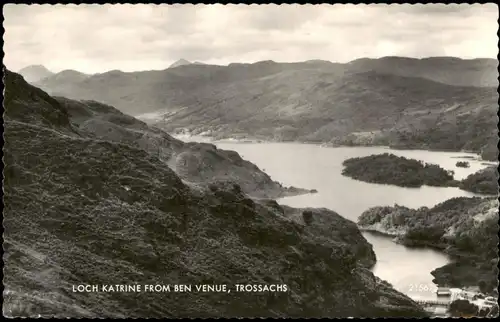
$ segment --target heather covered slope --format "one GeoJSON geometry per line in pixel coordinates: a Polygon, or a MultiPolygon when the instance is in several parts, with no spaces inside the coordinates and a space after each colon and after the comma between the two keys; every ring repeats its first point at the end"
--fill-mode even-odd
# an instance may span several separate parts
{"type": "Polygon", "coordinates": [[[185,143],[175,139],[162,130],[148,125],[109,106],[92,101],[86,101],[78,102],[57,96],[57,102],[67,110],[72,124],[83,135],[97,139],[126,144],[144,150],[168,164],[181,178],[193,183],[202,183],[212,181],[233,181],[241,186],[244,192],[254,197],[276,198],[289,195],[308,193],[308,190],[292,187],[284,187],[270,178],[267,174],[263,172],[255,165],[241,158],[237,152],[217,149],[214,145],[205,143],[185,143]]]}
{"type": "Polygon", "coordinates": [[[256,138],[265,140],[318,142],[348,145],[388,145],[401,148],[448,150],[468,150],[481,153],[486,160],[497,159],[497,121],[496,60],[463,60],[451,57],[440,57],[421,60],[395,57],[387,57],[375,60],[358,60],[345,65],[323,61],[313,61],[298,63],[280,63],[265,61],[252,64],[232,64],[228,66],[188,65],[165,70],[128,73],[114,71],[93,76],[82,81],[60,86],[51,86],[46,79],[39,83],[40,87],[58,95],[81,99],[91,99],[110,104],[129,114],[137,116],[147,114],[153,122],[170,132],[208,133],[216,137],[256,138]],[[156,119],[150,117],[151,113],[156,113],[156,119]]]}
{"type": "MultiPolygon", "coordinates": [[[[109,106],[92,101],[79,102],[60,97],[51,97],[46,93],[26,84],[21,79],[12,84],[12,90],[24,91],[27,95],[44,97],[45,101],[35,101],[36,105],[21,104],[16,101],[12,102],[18,107],[13,111],[21,120],[30,119],[30,123],[41,121],[30,111],[35,106],[43,111],[47,110],[42,119],[58,117],[71,123],[71,129],[81,135],[103,140],[126,144],[146,151],[153,154],[165,162],[184,179],[194,183],[210,181],[231,180],[239,184],[244,192],[256,197],[276,198],[289,195],[307,193],[308,190],[292,187],[284,187],[274,181],[265,173],[253,164],[241,158],[236,152],[219,150],[212,144],[184,143],[175,139],[163,131],[148,125],[109,106]],[[65,115],[54,114],[54,109],[65,115]],[[50,105],[43,104],[50,101],[50,105]]],[[[49,121],[48,126],[53,126],[49,121]]]]}
{"type": "Polygon", "coordinates": [[[4,211],[4,316],[109,317],[264,317],[423,316],[421,309],[412,301],[372,275],[367,268],[375,259],[372,249],[353,223],[328,210],[313,210],[312,222],[304,224],[299,209],[283,208],[271,201],[254,201],[242,192],[238,185],[219,183],[204,185],[187,184],[157,156],[143,149],[97,135],[92,138],[90,128],[81,128],[83,116],[77,117],[68,100],[62,102],[27,84],[19,75],[7,72],[5,80],[4,211]],[[287,284],[290,292],[282,293],[159,293],[73,293],[72,284],[182,284],[287,284]]]}

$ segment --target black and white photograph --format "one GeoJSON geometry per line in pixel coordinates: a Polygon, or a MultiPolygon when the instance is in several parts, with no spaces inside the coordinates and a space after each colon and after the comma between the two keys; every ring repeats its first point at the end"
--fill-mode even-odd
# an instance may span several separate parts
{"type": "Polygon", "coordinates": [[[498,318],[499,151],[498,4],[472,4],[72,4],[3,4],[3,206],[3,317],[14,318],[422,318],[469,317],[498,318]]]}

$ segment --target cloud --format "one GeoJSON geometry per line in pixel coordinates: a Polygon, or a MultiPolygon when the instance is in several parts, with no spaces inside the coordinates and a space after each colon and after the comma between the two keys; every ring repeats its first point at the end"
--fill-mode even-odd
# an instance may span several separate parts
{"type": "Polygon", "coordinates": [[[412,5],[207,5],[22,5],[6,4],[4,8],[4,41],[5,63],[7,67],[16,70],[31,64],[42,64],[54,71],[73,69],[91,73],[115,69],[132,70],[165,69],[174,61],[181,58],[219,64],[234,62],[254,62],[260,60],[291,61],[317,59],[344,62],[363,57],[398,56],[422,57],[447,55],[468,58],[497,56],[498,7],[494,4],[476,5],[461,4],[449,5],[440,4],[412,5]]]}

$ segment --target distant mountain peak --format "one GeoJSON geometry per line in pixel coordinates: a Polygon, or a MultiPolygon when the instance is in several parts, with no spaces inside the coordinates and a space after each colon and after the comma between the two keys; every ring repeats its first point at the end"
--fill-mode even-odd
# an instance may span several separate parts
{"type": "Polygon", "coordinates": [[[276,62],[272,60],[262,60],[264,61],[260,61],[253,63],[256,64],[276,64],[276,62]]]}
{"type": "Polygon", "coordinates": [[[180,59],[178,60],[169,66],[169,68],[173,68],[184,65],[188,65],[193,64],[189,61],[184,59],[180,59]]]}
{"type": "Polygon", "coordinates": [[[25,79],[26,81],[31,83],[34,82],[38,81],[42,79],[50,76],[55,74],[45,67],[45,66],[39,64],[37,65],[32,65],[22,68],[18,73],[22,75],[25,79]]]}
{"type": "Polygon", "coordinates": [[[85,74],[81,72],[76,70],[70,69],[66,69],[61,71],[57,74],[72,75],[83,75],[85,74]]]}
{"type": "Polygon", "coordinates": [[[312,60],[307,60],[304,62],[308,63],[323,62],[330,62],[330,61],[319,59],[310,59],[312,60]]]}
{"type": "Polygon", "coordinates": [[[67,69],[48,76],[37,81],[33,81],[32,84],[38,87],[50,87],[54,86],[55,87],[63,85],[63,84],[79,82],[91,76],[79,71],[71,69],[67,69]]]}

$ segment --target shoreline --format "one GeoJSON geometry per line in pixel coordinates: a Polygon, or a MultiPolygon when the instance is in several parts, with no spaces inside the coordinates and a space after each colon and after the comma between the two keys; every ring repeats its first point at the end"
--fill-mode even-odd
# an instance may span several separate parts
{"type": "MultiPolygon", "coordinates": [[[[283,187],[279,192],[275,194],[269,195],[269,197],[263,198],[259,198],[248,195],[255,199],[270,199],[277,200],[282,198],[293,197],[311,194],[315,194],[319,192],[315,189],[311,189],[299,188],[292,186],[288,187],[283,187]]],[[[267,193],[265,190],[263,191],[267,193]]]]}
{"type": "MultiPolygon", "coordinates": [[[[481,157],[480,152],[461,150],[452,150],[448,149],[444,150],[429,148],[425,149],[420,147],[412,148],[405,148],[387,145],[368,145],[364,144],[356,145],[350,145],[336,144],[328,142],[314,141],[285,141],[265,139],[251,138],[240,139],[234,138],[225,138],[219,139],[212,136],[200,135],[170,134],[176,139],[180,140],[187,139],[194,139],[200,138],[203,142],[215,144],[216,143],[261,144],[278,143],[300,144],[315,145],[320,147],[333,148],[354,148],[358,147],[375,148],[380,148],[398,151],[418,151],[427,152],[450,153],[459,153],[465,155],[459,156],[452,156],[453,159],[463,159],[472,160],[480,162],[487,162],[492,165],[499,165],[499,161],[484,159],[481,157]]],[[[192,141],[197,143],[196,139],[192,141]]]]}
{"type": "Polygon", "coordinates": [[[439,251],[451,258],[453,254],[446,252],[447,245],[443,244],[435,244],[428,242],[421,242],[413,240],[407,239],[401,234],[396,234],[386,231],[380,229],[375,227],[369,227],[358,224],[358,229],[363,232],[367,232],[373,234],[386,237],[391,239],[394,243],[401,245],[405,247],[410,248],[430,249],[439,251]]]}
{"type": "MultiPolygon", "coordinates": [[[[496,170],[491,170],[492,166],[485,166],[461,179],[456,179],[454,170],[448,170],[437,164],[426,162],[413,157],[400,156],[390,153],[379,154],[359,157],[354,157],[344,160],[343,164],[342,175],[357,181],[373,184],[378,184],[394,186],[411,189],[418,189],[424,186],[448,188],[457,188],[461,190],[481,196],[497,196],[494,192],[498,186],[494,178],[496,170]]],[[[474,160],[477,162],[483,163],[478,160],[474,160]]]]}
{"type": "Polygon", "coordinates": [[[389,238],[395,243],[403,246],[409,248],[413,248],[430,249],[437,250],[450,257],[451,260],[452,255],[446,251],[447,245],[443,244],[439,244],[439,245],[428,242],[422,242],[414,240],[406,239],[403,233],[398,234],[370,225],[371,226],[361,225],[357,224],[359,231],[366,232],[389,238]],[[408,244],[408,242],[412,243],[414,244],[408,244]]]}
{"type": "Polygon", "coordinates": [[[438,287],[450,287],[461,288],[474,287],[478,286],[480,279],[475,279],[471,284],[471,279],[460,275],[452,277],[451,281],[449,276],[450,272],[457,269],[467,271],[471,270],[476,271],[477,276],[481,276],[485,272],[480,270],[477,266],[481,259],[480,256],[468,253],[458,251],[449,245],[444,243],[438,244],[430,242],[414,240],[405,238],[403,234],[399,234],[376,227],[357,224],[358,228],[362,233],[364,232],[389,238],[395,243],[407,248],[426,249],[437,251],[448,257],[449,263],[434,269],[429,273],[433,276],[433,283],[438,287]]]}

